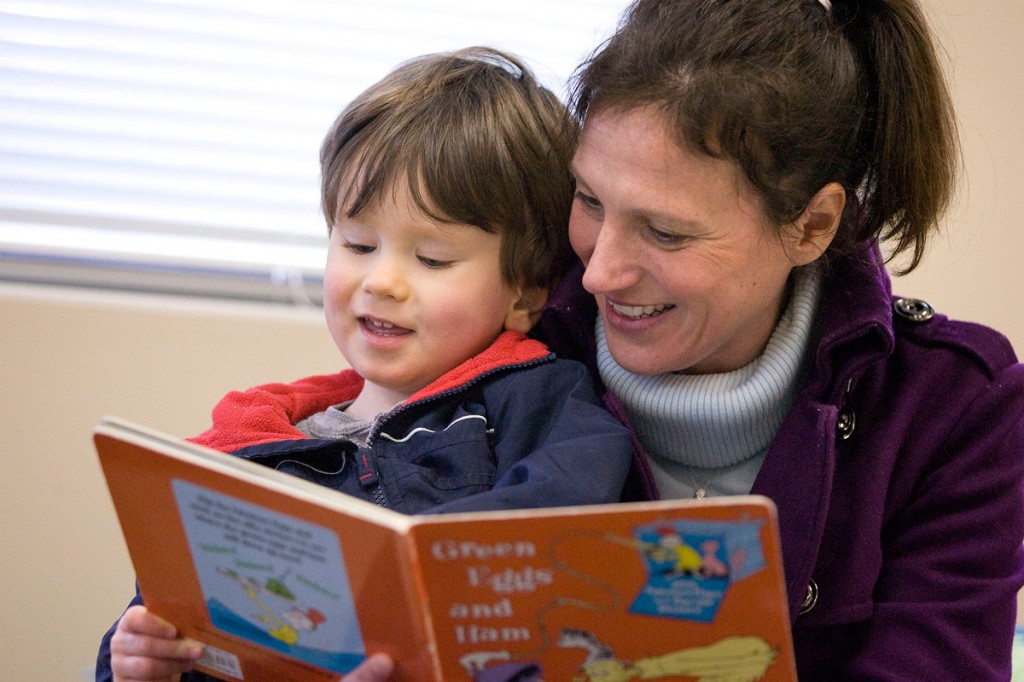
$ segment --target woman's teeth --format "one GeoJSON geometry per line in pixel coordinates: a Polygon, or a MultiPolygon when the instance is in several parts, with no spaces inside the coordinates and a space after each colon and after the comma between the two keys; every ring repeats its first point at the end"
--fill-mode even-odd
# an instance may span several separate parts
{"type": "Polygon", "coordinates": [[[638,306],[630,306],[611,303],[611,306],[618,314],[635,319],[654,316],[674,307],[670,304],[665,304],[638,306]]]}

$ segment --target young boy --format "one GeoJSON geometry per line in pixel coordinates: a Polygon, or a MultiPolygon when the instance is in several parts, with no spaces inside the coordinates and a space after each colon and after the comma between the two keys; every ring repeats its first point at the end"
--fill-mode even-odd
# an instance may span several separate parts
{"type": "MultiPolygon", "coordinates": [[[[631,441],[625,429],[599,406],[584,365],[555,359],[543,344],[527,336],[568,259],[567,223],[573,188],[569,167],[577,130],[562,104],[515,58],[483,47],[425,57],[406,63],[359,96],[338,117],[321,147],[323,207],[330,235],[324,285],[325,318],[333,339],[352,369],[288,384],[273,384],[227,395],[213,410],[213,426],[194,441],[272,466],[406,513],[437,512],[617,502],[631,462],[631,441]]],[[[201,647],[178,639],[173,628],[144,609],[140,596],[103,641],[96,679],[167,679],[190,668],[201,647]]]]}

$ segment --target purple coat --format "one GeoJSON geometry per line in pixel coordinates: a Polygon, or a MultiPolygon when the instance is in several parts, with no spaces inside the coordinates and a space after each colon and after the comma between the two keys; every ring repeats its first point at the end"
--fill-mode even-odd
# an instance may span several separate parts
{"type": "MultiPolygon", "coordinates": [[[[772,498],[777,505],[800,682],[855,680],[1009,680],[1017,593],[1024,584],[1024,371],[1005,337],[977,324],[951,321],[920,301],[892,298],[889,279],[874,248],[864,256],[836,259],[825,276],[814,361],[765,459],[751,491],[772,498]]],[[[553,295],[538,332],[560,356],[584,360],[596,378],[594,334],[595,303],[580,285],[580,266],[553,295]]],[[[636,443],[629,499],[658,497],[643,449],[636,443]]],[[[602,387],[604,403],[623,420],[626,414],[618,398],[602,387]]]]}

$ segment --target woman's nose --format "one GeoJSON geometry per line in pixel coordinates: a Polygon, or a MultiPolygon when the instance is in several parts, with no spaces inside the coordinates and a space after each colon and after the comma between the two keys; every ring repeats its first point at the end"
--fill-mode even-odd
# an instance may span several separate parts
{"type": "Polygon", "coordinates": [[[624,232],[613,225],[605,224],[598,233],[588,249],[589,253],[582,256],[586,267],[583,279],[583,287],[592,294],[607,293],[626,289],[638,281],[640,269],[637,267],[635,246],[624,232]]]}

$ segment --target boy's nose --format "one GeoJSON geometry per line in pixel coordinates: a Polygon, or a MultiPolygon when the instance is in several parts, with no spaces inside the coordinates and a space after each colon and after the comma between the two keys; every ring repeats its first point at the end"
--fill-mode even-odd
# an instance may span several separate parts
{"type": "Polygon", "coordinates": [[[395,259],[382,254],[374,259],[373,264],[368,268],[363,281],[363,290],[375,296],[404,300],[409,294],[409,285],[404,275],[402,266],[395,259]]]}

